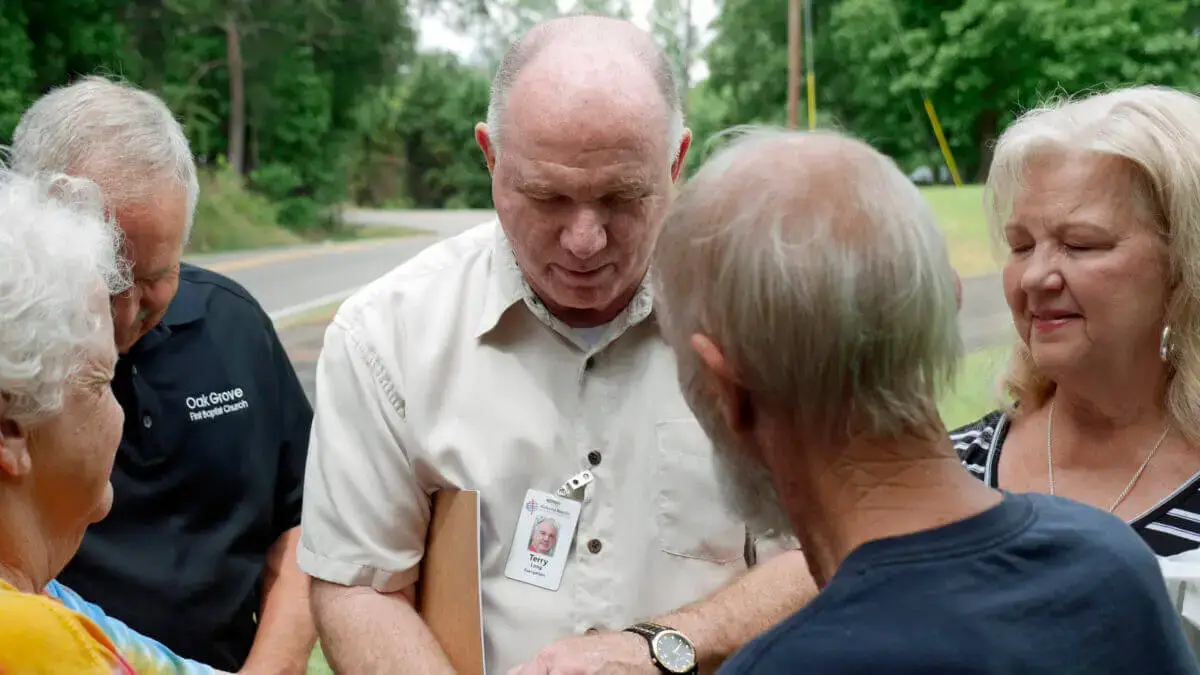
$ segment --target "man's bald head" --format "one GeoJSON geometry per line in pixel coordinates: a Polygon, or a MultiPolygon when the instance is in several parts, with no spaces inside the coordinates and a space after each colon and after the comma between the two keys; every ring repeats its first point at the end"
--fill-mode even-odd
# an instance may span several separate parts
{"type": "Polygon", "coordinates": [[[498,218],[526,281],[550,312],[570,326],[597,326],[611,321],[625,309],[643,285],[657,235],[690,144],[668,60],[647,34],[627,22],[595,16],[574,16],[539,24],[511,48],[497,74],[487,124],[478,124],[474,132],[492,177],[492,195],[498,218]]]}
{"type": "Polygon", "coordinates": [[[955,279],[940,230],[920,192],[891,160],[864,143],[837,134],[761,131],[746,134],[712,157],[680,194],[665,223],[656,252],[657,309],[668,339],[680,354],[682,378],[703,376],[688,340],[701,333],[719,347],[731,371],[759,410],[809,434],[841,437],[848,432],[887,435],[937,422],[935,392],[954,372],[960,348],[955,279]]]}
{"type": "Polygon", "coordinates": [[[594,96],[621,100],[612,102],[626,108],[652,109],[665,122],[669,147],[677,149],[684,132],[681,98],[670,58],[646,31],[625,20],[593,15],[574,15],[541,22],[512,44],[504,55],[493,81],[487,116],[487,124],[492,146],[499,149],[507,120],[510,99],[518,85],[529,85],[531,98],[544,103],[550,97],[566,99],[594,96]]]}

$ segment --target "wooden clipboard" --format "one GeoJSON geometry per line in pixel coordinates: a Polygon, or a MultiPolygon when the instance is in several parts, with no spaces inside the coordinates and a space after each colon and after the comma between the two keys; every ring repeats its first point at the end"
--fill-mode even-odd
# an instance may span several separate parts
{"type": "Polygon", "coordinates": [[[485,675],[481,595],[479,520],[479,491],[453,490],[439,490],[432,495],[432,513],[417,591],[417,610],[447,655],[458,675],[485,675]]]}

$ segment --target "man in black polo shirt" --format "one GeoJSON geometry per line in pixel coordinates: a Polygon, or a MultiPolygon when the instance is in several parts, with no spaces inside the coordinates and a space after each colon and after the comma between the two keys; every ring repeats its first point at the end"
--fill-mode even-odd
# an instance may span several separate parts
{"type": "Polygon", "coordinates": [[[99,184],[126,237],[126,250],[136,284],[127,294],[113,299],[115,336],[121,356],[112,387],[125,413],[124,433],[113,472],[114,504],[109,518],[89,529],[78,554],[58,579],[123,622],[185,656],[227,671],[303,674],[315,635],[307,604],[308,581],[295,564],[303,475],[312,410],[267,315],[245,290],[225,277],[181,262],[198,192],[195,169],[184,132],[160,99],[132,87],[93,77],[42,96],[24,115],[14,135],[14,164],[19,171],[51,170],[85,176],[99,184]]]}

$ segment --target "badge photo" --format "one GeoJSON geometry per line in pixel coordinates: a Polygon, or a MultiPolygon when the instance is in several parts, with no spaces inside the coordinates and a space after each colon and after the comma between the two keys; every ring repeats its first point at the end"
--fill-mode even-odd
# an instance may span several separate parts
{"type": "Polygon", "coordinates": [[[511,579],[553,591],[560,587],[581,507],[580,502],[555,496],[545,492],[529,490],[526,494],[517,523],[508,560],[505,569],[505,576],[511,579]]]}

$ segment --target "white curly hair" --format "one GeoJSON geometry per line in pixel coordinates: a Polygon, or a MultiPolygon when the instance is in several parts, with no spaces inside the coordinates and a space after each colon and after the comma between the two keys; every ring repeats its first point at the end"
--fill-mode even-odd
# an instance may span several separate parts
{"type": "Polygon", "coordinates": [[[57,174],[22,175],[0,166],[0,400],[5,417],[31,427],[60,412],[66,389],[82,362],[82,351],[103,326],[103,316],[96,313],[97,292],[103,288],[112,296],[130,287],[127,265],[122,262],[120,230],[106,215],[100,189],[88,180],[57,174]]]}

